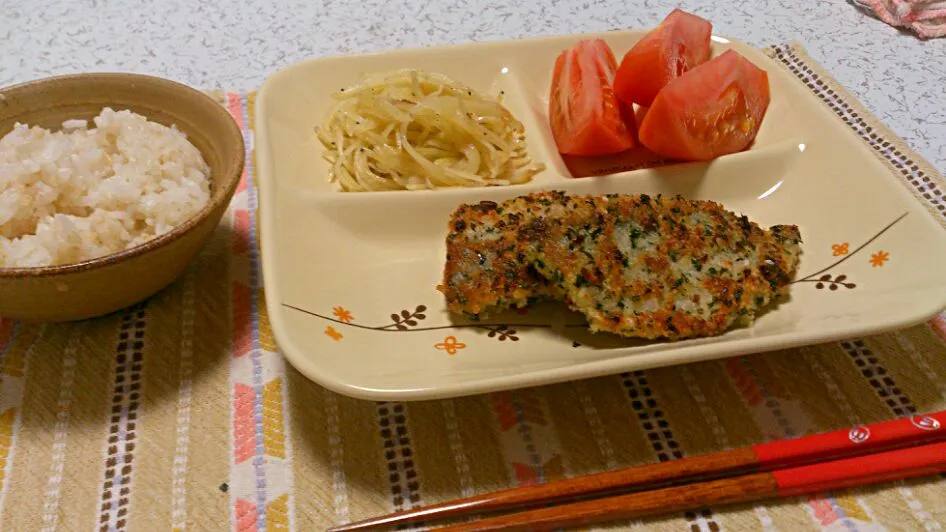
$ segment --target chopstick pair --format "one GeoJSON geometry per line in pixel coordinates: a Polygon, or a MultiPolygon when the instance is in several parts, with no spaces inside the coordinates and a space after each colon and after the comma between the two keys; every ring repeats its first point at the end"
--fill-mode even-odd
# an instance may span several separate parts
{"type": "Polygon", "coordinates": [[[946,472],[946,410],[934,413],[704,455],[504,490],[391,514],[331,528],[330,532],[391,528],[400,525],[514,510],[519,512],[438,528],[445,531],[504,530],[541,530],[644,517],[717,505],[800,495],[946,472]]]}

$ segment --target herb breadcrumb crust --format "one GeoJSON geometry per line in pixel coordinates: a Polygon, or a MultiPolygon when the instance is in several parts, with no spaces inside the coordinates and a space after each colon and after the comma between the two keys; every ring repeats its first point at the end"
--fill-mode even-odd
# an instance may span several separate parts
{"type": "Polygon", "coordinates": [[[525,195],[501,203],[487,202],[460,206],[450,219],[443,283],[437,288],[445,294],[449,310],[475,318],[512,308],[521,308],[541,299],[558,299],[586,316],[591,330],[647,339],[680,339],[718,335],[737,325],[752,323],[757,312],[785,293],[796,274],[801,252],[801,235],[796,225],[778,225],[765,229],[715,202],[671,197],[639,195],[574,196],[556,191],[525,195]]]}

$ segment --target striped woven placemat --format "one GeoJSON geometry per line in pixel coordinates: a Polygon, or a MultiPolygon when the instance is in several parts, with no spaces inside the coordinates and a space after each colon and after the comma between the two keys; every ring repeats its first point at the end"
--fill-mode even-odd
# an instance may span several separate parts
{"type": "MultiPolygon", "coordinates": [[[[325,391],[288,367],[278,353],[263,303],[255,219],[257,199],[251,152],[247,172],[226,219],[203,254],[179,282],[147,302],[116,315],[81,323],[42,326],[0,320],[0,529],[14,531],[57,530],[315,530],[346,521],[489,490],[685,456],[946,408],[946,321],[940,318],[908,330],[817,346],[460,399],[403,404],[362,402],[325,391]]],[[[763,505],[716,508],[645,521],[655,530],[877,530],[936,530],[946,521],[946,481],[936,478],[828,493],[763,505]]],[[[912,192],[946,223],[942,177],[869,113],[796,45],[785,45],[767,50],[863,138],[912,192]]],[[[253,129],[254,94],[217,93],[249,138],[253,129]]]]}

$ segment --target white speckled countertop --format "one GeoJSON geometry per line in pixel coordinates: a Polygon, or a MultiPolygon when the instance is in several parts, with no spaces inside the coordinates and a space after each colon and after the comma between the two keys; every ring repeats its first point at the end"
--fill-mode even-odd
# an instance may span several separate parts
{"type": "Polygon", "coordinates": [[[796,40],[872,111],[940,171],[946,171],[946,39],[923,41],[873,19],[845,0],[757,0],[749,3],[730,0],[646,0],[468,1],[453,0],[41,0],[0,0],[0,86],[51,75],[94,70],[125,70],[167,77],[200,88],[255,90],[272,71],[305,58],[407,47],[654,26],[676,4],[713,21],[715,32],[761,46],[796,40]]]}

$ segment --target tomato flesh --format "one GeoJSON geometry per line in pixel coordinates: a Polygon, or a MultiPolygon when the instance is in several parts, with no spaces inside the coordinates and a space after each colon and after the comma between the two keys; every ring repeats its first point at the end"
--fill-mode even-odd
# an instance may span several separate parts
{"type": "Polygon", "coordinates": [[[719,156],[742,151],[755,139],[770,101],[768,74],[733,50],[729,50],[719,56],[695,68],[668,84],[658,95],[648,110],[638,133],[640,142],[652,151],[665,157],[681,160],[709,160],[719,156]]]}
{"type": "Polygon", "coordinates": [[[626,53],[622,60],[614,81],[614,89],[618,99],[626,104],[635,103],[644,107],[649,107],[663,87],[689,70],[709,60],[711,55],[711,39],[712,26],[710,22],[695,15],[688,13],[677,8],[672,11],[658,26],[647,34],[626,53]]]}
{"type": "Polygon", "coordinates": [[[627,150],[635,145],[633,134],[634,122],[627,123],[611,85],[617,66],[615,56],[603,39],[582,40],[558,56],[554,69],[549,102],[549,120],[558,151],[563,154],[582,156],[591,156],[612,154],[627,150]]]}

